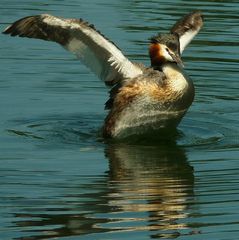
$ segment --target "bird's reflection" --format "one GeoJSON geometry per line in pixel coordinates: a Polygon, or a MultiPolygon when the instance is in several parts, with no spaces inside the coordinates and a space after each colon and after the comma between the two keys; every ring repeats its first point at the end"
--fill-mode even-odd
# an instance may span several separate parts
{"type": "Polygon", "coordinates": [[[152,236],[174,237],[178,235],[178,229],[186,228],[186,224],[178,223],[177,220],[187,217],[187,203],[189,199],[193,197],[193,182],[194,184],[193,168],[188,164],[184,150],[174,145],[146,146],[128,146],[122,144],[107,147],[106,153],[109,159],[110,167],[109,173],[111,186],[113,190],[110,194],[109,205],[118,209],[122,212],[136,213],[141,217],[132,219],[137,222],[144,222],[144,225],[140,224],[128,228],[128,230],[144,230],[146,229],[159,232],[152,236]],[[169,233],[168,230],[176,230],[169,233]],[[142,220],[141,215],[144,216],[142,220]]]}
{"type": "Polygon", "coordinates": [[[153,238],[169,237],[172,238],[179,236],[179,230],[187,227],[183,220],[187,215],[187,211],[190,200],[193,196],[193,187],[194,181],[193,170],[187,161],[184,150],[173,144],[169,145],[165,144],[154,146],[130,145],[122,143],[112,143],[106,145],[105,154],[109,162],[109,169],[105,175],[96,177],[86,183],[82,183],[82,178],[62,184],[61,192],[56,199],[50,199],[48,204],[56,206],[44,210],[44,215],[39,212],[39,206],[21,209],[21,213],[16,213],[15,216],[17,218],[16,225],[21,228],[24,236],[16,239],[46,239],[50,237],[78,236],[95,233],[114,232],[118,234],[125,231],[145,231],[153,238]]]}

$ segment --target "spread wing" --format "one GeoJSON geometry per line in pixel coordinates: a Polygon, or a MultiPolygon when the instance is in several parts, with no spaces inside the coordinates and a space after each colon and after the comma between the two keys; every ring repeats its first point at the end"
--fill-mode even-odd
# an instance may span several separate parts
{"type": "Polygon", "coordinates": [[[175,33],[179,35],[180,47],[180,52],[182,53],[186,47],[200,30],[202,28],[203,24],[203,20],[202,15],[200,11],[195,11],[186,15],[182,18],[177,21],[175,25],[171,28],[171,33],[175,33]]]}
{"type": "Polygon", "coordinates": [[[56,17],[46,14],[31,16],[23,18],[15,22],[4,30],[3,34],[9,34],[12,36],[34,38],[57,42],[66,49],[74,54],[101,79],[107,84],[109,85],[126,78],[132,78],[142,74],[142,70],[126,58],[118,48],[91,25],[81,19],[65,19],[56,17]]]}

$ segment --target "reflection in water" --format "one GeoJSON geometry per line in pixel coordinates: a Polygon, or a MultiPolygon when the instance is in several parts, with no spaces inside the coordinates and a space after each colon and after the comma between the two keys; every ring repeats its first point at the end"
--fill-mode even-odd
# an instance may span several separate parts
{"type": "Polygon", "coordinates": [[[238,158],[239,154],[238,69],[238,40],[239,36],[238,19],[239,1],[214,0],[194,1],[178,1],[174,0],[160,1],[111,1],[101,0],[37,1],[1,0],[1,30],[19,17],[48,12],[60,16],[82,18],[92,23],[117,44],[133,60],[148,64],[147,39],[158,32],[167,32],[179,17],[194,9],[201,9],[205,17],[205,25],[202,31],[190,45],[183,57],[187,71],[194,81],[196,92],[194,104],[179,127],[183,135],[176,144],[187,148],[188,162],[184,150],[175,146],[127,146],[123,144],[107,144],[105,151],[109,164],[109,171],[104,173],[107,163],[103,156],[104,149],[95,140],[96,133],[104,118],[103,105],[107,97],[106,88],[76,60],[54,44],[23,39],[7,39],[1,34],[0,62],[2,67],[0,85],[0,107],[1,111],[0,136],[0,212],[1,240],[10,239],[27,240],[56,238],[92,240],[99,239],[147,239],[151,238],[206,239],[238,239],[239,200],[239,175],[238,158]],[[194,164],[196,177],[194,186],[193,171],[187,162],[194,164]],[[196,234],[202,231],[202,236],[177,236],[184,234],[196,234]]]}
{"type": "Polygon", "coordinates": [[[108,148],[107,152],[110,162],[110,182],[114,189],[110,194],[109,203],[112,207],[116,208],[121,212],[132,212],[143,213],[144,219],[133,219],[133,221],[142,221],[147,223],[137,226],[129,227],[128,230],[143,230],[158,231],[152,237],[160,236],[169,237],[178,236],[178,230],[187,227],[181,223],[177,223],[177,220],[187,217],[187,199],[193,197],[193,184],[194,182],[193,169],[188,163],[184,151],[176,146],[151,146],[147,147],[143,146],[127,146],[123,145],[119,146],[115,145],[108,148]],[[145,212],[149,214],[145,217],[145,212]]]}
{"type": "Polygon", "coordinates": [[[188,201],[193,197],[193,186],[194,182],[193,169],[188,163],[184,151],[176,146],[133,146],[115,143],[107,145],[105,152],[109,162],[109,170],[104,176],[94,177],[90,183],[88,175],[86,180],[81,176],[73,177],[67,181],[62,180],[62,183],[57,185],[60,190],[60,194],[53,198],[40,202],[31,205],[31,207],[26,207],[15,214],[16,224],[26,235],[16,239],[42,239],[52,237],[92,234],[92,233],[117,232],[117,234],[127,231],[145,231],[153,238],[169,237],[174,238],[180,235],[180,229],[184,229],[188,226],[183,223],[183,219],[187,217],[188,201]],[[28,229],[31,229],[30,238],[28,229]],[[49,207],[43,208],[44,204],[49,207]]]}

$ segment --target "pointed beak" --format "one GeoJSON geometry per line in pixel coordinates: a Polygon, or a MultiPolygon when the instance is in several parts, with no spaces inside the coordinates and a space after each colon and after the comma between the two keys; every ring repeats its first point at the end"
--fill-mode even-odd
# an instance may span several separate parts
{"type": "Polygon", "coordinates": [[[175,53],[172,53],[170,54],[173,59],[177,64],[183,68],[184,66],[183,62],[179,54],[174,52],[175,53]]]}

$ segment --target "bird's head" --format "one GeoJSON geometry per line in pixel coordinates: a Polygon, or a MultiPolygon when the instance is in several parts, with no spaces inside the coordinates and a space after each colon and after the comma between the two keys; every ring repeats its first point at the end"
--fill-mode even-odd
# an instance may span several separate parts
{"type": "Polygon", "coordinates": [[[180,55],[180,46],[179,39],[178,35],[174,34],[161,34],[151,38],[150,41],[149,53],[151,61],[151,66],[153,67],[160,68],[164,63],[169,62],[175,62],[182,67],[183,67],[183,63],[181,58],[180,55]]]}

